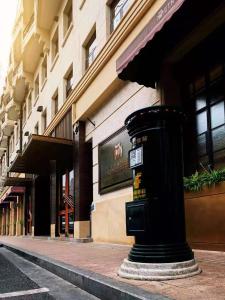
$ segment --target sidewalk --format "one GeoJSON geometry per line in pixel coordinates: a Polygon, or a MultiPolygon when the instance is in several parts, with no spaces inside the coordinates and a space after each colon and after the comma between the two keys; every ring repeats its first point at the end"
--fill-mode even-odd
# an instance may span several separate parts
{"type": "Polygon", "coordinates": [[[38,239],[15,237],[5,237],[1,236],[0,241],[20,248],[26,250],[55,259],[82,269],[92,271],[133,285],[153,293],[157,293],[178,300],[194,299],[215,300],[225,300],[225,252],[214,252],[195,250],[195,256],[203,272],[199,275],[185,279],[155,282],[157,281],[139,281],[123,279],[117,276],[117,271],[124,258],[126,258],[131,246],[97,243],[80,243],[65,241],[38,239]]]}

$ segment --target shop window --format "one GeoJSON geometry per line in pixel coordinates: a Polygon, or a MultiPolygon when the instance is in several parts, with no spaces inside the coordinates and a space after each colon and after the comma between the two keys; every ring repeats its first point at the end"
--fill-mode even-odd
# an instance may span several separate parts
{"type": "Polygon", "coordinates": [[[64,36],[64,38],[69,28],[71,27],[73,19],[73,15],[72,0],[68,0],[63,13],[63,22],[64,36]]]}
{"type": "Polygon", "coordinates": [[[58,27],[55,31],[55,32],[51,41],[51,57],[53,63],[54,61],[54,60],[58,53],[59,49],[59,42],[58,31],[58,27]]]}
{"type": "Polygon", "coordinates": [[[86,69],[92,64],[96,57],[97,51],[96,52],[97,47],[96,40],[96,31],[95,31],[90,38],[88,42],[85,47],[86,57],[86,69]]]}
{"type": "Polygon", "coordinates": [[[43,134],[47,126],[47,111],[45,110],[42,114],[42,132],[43,134]]]}
{"type": "Polygon", "coordinates": [[[118,25],[128,9],[131,3],[131,0],[116,0],[112,2],[110,6],[111,16],[111,32],[115,30],[115,29],[118,25]]]}
{"type": "Polygon", "coordinates": [[[54,94],[52,98],[52,117],[53,119],[55,115],[56,115],[58,111],[58,88],[57,90],[54,94]]]}
{"type": "Polygon", "coordinates": [[[195,119],[195,130],[197,154],[198,165],[211,169],[225,166],[224,160],[225,156],[225,104],[224,99],[225,95],[224,86],[224,69],[222,65],[217,65],[212,68],[206,73],[198,77],[195,81],[191,83],[189,88],[191,101],[194,105],[195,119]]]}
{"type": "Polygon", "coordinates": [[[43,61],[42,64],[42,86],[43,86],[47,78],[47,56],[45,56],[43,61]]]}
{"type": "Polygon", "coordinates": [[[34,94],[35,102],[36,102],[39,95],[39,75],[38,75],[35,80],[34,90],[34,94]]]}
{"type": "Polygon", "coordinates": [[[66,98],[68,97],[72,90],[73,76],[73,70],[72,66],[71,66],[68,72],[67,71],[67,75],[64,77],[65,83],[65,94],[66,98]]]}

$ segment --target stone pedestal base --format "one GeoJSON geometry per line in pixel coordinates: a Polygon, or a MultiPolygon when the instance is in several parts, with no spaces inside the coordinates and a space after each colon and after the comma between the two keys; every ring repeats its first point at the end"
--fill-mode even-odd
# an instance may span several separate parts
{"type": "Polygon", "coordinates": [[[74,223],[74,238],[77,239],[83,239],[90,238],[90,221],[77,221],[75,222],[74,223]]]}
{"type": "Polygon", "coordinates": [[[129,261],[125,259],[118,272],[118,276],[129,279],[146,280],[166,280],[184,278],[192,276],[199,274],[201,270],[198,265],[194,259],[187,261],[175,263],[140,263],[129,261]]]}

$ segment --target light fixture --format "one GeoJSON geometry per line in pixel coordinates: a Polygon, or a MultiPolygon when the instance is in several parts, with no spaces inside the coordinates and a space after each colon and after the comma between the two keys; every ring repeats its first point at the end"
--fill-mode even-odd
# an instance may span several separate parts
{"type": "Polygon", "coordinates": [[[43,106],[38,106],[37,108],[37,112],[42,112],[43,110],[43,106]]]}

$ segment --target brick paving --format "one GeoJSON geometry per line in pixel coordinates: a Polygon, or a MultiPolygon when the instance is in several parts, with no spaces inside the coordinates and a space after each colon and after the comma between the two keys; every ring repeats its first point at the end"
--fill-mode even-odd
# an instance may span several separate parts
{"type": "Polygon", "coordinates": [[[126,258],[131,246],[99,243],[79,243],[68,241],[64,241],[41,239],[37,239],[17,237],[5,237],[1,236],[0,241],[13,245],[17,247],[61,261],[71,265],[92,271],[115,279],[121,281],[127,282],[149,291],[167,296],[173,299],[182,300],[196,299],[213,300],[225,300],[225,252],[205,251],[196,250],[195,255],[203,272],[199,275],[190,278],[156,282],[158,281],[139,281],[123,279],[117,276],[117,271],[125,256],[126,258]]]}

